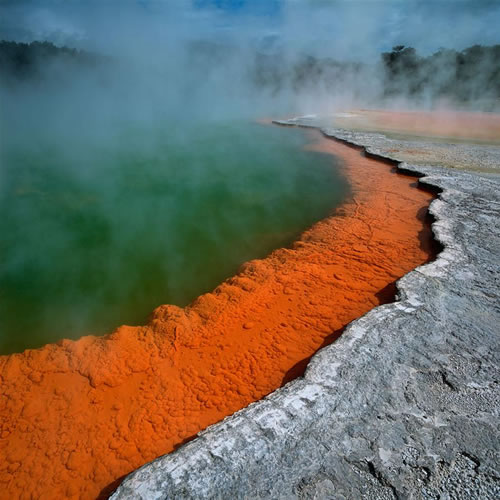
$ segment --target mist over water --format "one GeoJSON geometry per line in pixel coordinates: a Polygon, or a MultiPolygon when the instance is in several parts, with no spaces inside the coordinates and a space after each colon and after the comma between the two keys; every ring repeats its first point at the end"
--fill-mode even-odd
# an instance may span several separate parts
{"type": "Polygon", "coordinates": [[[88,44],[97,48],[96,57],[82,63],[81,57],[47,57],[45,52],[22,79],[0,74],[0,256],[0,353],[16,352],[66,338],[77,338],[85,333],[104,334],[123,324],[144,324],[152,310],[165,302],[183,306],[232,275],[245,260],[263,257],[273,249],[288,244],[312,223],[326,216],[348,190],[329,160],[300,150],[306,140],[302,134],[256,124],[255,118],[290,109],[288,97],[259,93],[247,80],[240,54],[247,52],[236,39],[222,41],[212,33],[190,33],[170,20],[157,36],[152,36],[145,19],[158,29],[150,13],[145,18],[135,17],[137,5],[109,26],[110,44],[101,43],[105,27],[98,27],[101,17],[91,23],[97,31],[88,44]]]}
{"type": "Polygon", "coordinates": [[[327,215],[348,190],[329,159],[300,150],[306,139],[302,133],[256,124],[242,119],[212,123],[195,123],[178,133],[174,122],[124,129],[105,144],[71,143],[71,152],[40,138],[36,150],[25,150],[14,145],[2,149],[3,180],[0,192],[0,224],[2,264],[0,275],[0,350],[5,353],[88,333],[103,334],[122,324],[143,324],[154,307],[164,303],[185,305],[236,272],[242,262],[265,255],[273,249],[290,243],[308,226],[327,215]]]}

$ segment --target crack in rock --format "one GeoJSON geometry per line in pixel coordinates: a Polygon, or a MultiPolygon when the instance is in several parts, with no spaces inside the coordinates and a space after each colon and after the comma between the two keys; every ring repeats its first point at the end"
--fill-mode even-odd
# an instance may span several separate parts
{"type": "MultiPolygon", "coordinates": [[[[387,499],[500,499],[498,417],[500,402],[498,387],[500,359],[498,338],[500,321],[499,294],[500,272],[500,176],[475,174],[436,166],[414,165],[407,161],[402,167],[422,176],[419,182],[442,191],[429,209],[435,218],[434,234],[444,247],[437,259],[404,276],[397,284],[399,302],[376,308],[351,324],[336,343],[319,351],[312,359],[304,375],[260,401],[202,432],[203,437],[145,466],[129,476],[111,498],[115,500],[166,498],[387,499]],[[227,446],[225,463],[209,453],[223,441],[227,446]]],[[[348,144],[362,146],[373,155],[397,161],[399,152],[416,148],[414,142],[389,139],[383,135],[323,127],[323,134],[348,144]]],[[[442,155],[453,149],[453,158],[460,158],[461,166],[485,161],[485,169],[500,168],[500,148],[438,144],[442,155]]],[[[322,128],[321,119],[311,117],[278,123],[322,128]]],[[[420,148],[431,150],[438,146],[418,140],[420,148]]]]}

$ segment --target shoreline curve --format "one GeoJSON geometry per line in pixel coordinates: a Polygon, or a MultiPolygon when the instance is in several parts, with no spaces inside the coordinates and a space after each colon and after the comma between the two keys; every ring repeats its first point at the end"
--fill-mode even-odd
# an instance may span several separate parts
{"type": "MultiPolygon", "coordinates": [[[[500,396],[498,390],[500,352],[498,348],[500,251],[500,176],[486,176],[439,167],[401,163],[401,167],[424,176],[418,181],[442,192],[429,208],[435,219],[433,230],[443,249],[436,259],[410,272],[397,282],[398,301],[377,307],[352,323],[333,346],[324,348],[313,357],[302,377],[199,434],[199,438],[172,454],[160,458],[130,475],[111,498],[115,500],[173,497],[180,498],[245,496],[255,498],[412,498],[419,494],[434,499],[442,495],[480,499],[497,499],[500,489],[498,457],[500,396]]],[[[392,139],[376,134],[324,127],[320,120],[299,118],[283,124],[319,127],[325,134],[367,149],[368,153],[394,160],[392,139]]],[[[412,147],[412,143],[399,141],[398,148],[412,147]]],[[[496,154],[496,163],[500,168],[500,149],[496,154]]],[[[478,162],[472,148],[470,159],[478,162]]]]}
{"type": "Polygon", "coordinates": [[[143,327],[121,327],[107,337],[86,337],[0,358],[0,372],[5,395],[0,412],[0,446],[6,458],[0,477],[10,495],[60,495],[70,498],[93,498],[106,495],[121,477],[142,464],[177,448],[207,426],[261,398],[303,372],[311,354],[336,338],[345,325],[394,295],[393,281],[429,258],[430,227],[424,218],[431,195],[411,186],[415,179],[391,173],[387,166],[324,138],[315,147],[315,151],[340,152],[349,165],[354,197],[342,205],[332,217],[320,221],[302,235],[292,248],[275,250],[266,258],[245,263],[240,273],[183,309],[165,304],[154,311],[150,324],[143,327]],[[363,219],[363,210],[368,210],[378,223],[372,226],[363,219]],[[392,227],[384,232],[384,220],[392,227]],[[389,235],[396,240],[386,245],[389,235]],[[45,484],[35,479],[44,476],[45,484]]]}

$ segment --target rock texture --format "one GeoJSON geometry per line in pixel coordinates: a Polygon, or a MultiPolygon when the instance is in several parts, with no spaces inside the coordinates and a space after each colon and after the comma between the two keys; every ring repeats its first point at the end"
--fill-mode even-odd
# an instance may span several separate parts
{"type": "Polygon", "coordinates": [[[352,191],[335,213],[313,225],[288,248],[277,249],[266,257],[242,264],[240,272],[183,309],[168,304],[156,308],[147,326],[122,326],[106,337],[87,336],[0,358],[0,498],[37,499],[93,500],[108,497],[125,475],[162,455],[170,453],[202,430],[271,393],[303,373],[311,355],[337,338],[344,327],[376,306],[394,300],[394,281],[434,257],[431,227],[425,211],[436,195],[416,188],[415,176],[393,174],[393,167],[363,156],[361,151],[325,138],[314,130],[307,148],[322,154],[335,154],[331,167],[344,169],[352,191]]]}
{"type": "MultiPolygon", "coordinates": [[[[499,429],[500,393],[499,389],[500,275],[500,178],[430,166],[402,164],[402,168],[423,174],[420,182],[443,191],[429,208],[436,220],[432,229],[444,248],[437,260],[411,272],[398,281],[398,302],[376,308],[352,323],[334,344],[319,351],[310,362],[305,375],[200,434],[198,438],[173,453],[157,459],[129,476],[111,498],[115,499],[211,498],[408,499],[491,499],[500,498],[499,429]]],[[[391,145],[378,134],[355,133],[336,129],[323,129],[324,134],[366,147],[368,153],[387,157],[391,145]]],[[[316,119],[292,120],[282,124],[318,126],[316,119]]]]}
{"type": "MultiPolygon", "coordinates": [[[[324,126],[332,126],[345,129],[369,132],[380,132],[389,137],[398,138],[409,138],[432,139],[435,144],[442,141],[449,150],[450,140],[456,146],[460,146],[463,140],[468,144],[481,143],[487,151],[490,147],[500,146],[500,114],[496,113],[455,111],[443,109],[428,111],[358,109],[345,113],[337,113],[325,118],[331,121],[324,126]]],[[[456,159],[461,160],[457,154],[456,159]]],[[[453,168],[458,168],[455,163],[453,168]]]]}

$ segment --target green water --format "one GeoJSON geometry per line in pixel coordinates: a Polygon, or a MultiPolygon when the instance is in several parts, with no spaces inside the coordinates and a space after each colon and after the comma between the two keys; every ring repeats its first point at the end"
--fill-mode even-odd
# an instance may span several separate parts
{"type": "Polygon", "coordinates": [[[0,353],[8,353],[90,333],[105,334],[121,324],[142,325],[156,306],[167,302],[183,306],[236,272],[240,264],[247,260],[264,256],[274,249],[289,244],[306,228],[329,213],[345,196],[347,188],[336,169],[332,157],[300,150],[308,140],[301,131],[248,123],[229,123],[207,127],[200,126],[184,134],[172,127],[154,131],[139,129],[117,132],[107,146],[53,143],[39,139],[34,147],[24,147],[19,143],[1,149],[0,194],[0,353]]]}

